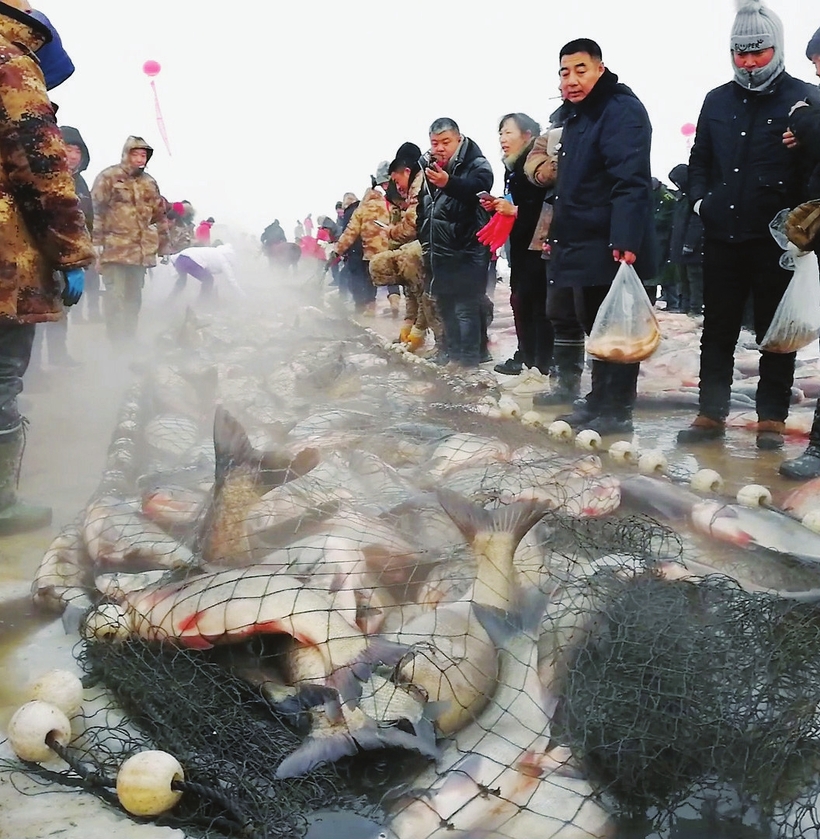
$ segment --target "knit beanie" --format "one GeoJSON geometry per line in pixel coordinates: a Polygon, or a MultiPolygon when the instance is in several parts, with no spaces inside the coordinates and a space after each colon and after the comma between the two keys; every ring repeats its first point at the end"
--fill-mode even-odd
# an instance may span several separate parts
{"type": "Polygon", "coordinates": [[[738,9],[732,30],[730,42],[732,53],[743,53],[774,48],[774,56],[769,64],[759,69],[749,71],[733,66],[736,81],[742,88],[760,92],[768,89],[784,70],[784,38],[782,22],[777,15],[763,4],[762,0],[737,0],[738,9]]]}
{"type": "Polygon", "coordinates": [[[820,56],[820,28],[814,34],[809,42],[806,52],[807,59],[811,60],[816,56],[820,56]]]}

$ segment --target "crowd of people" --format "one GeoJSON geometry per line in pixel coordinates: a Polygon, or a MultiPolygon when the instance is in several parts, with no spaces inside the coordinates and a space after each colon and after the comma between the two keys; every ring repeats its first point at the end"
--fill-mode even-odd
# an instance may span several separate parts
{"type": "MultiPolygon", "coordinates": [[[[363,200],[348,192],[341,202],[341,229],[328,253],[345,264],[338,284],[352,294],[358,312],[370,313],[377,285],[387,285],[397,307],[403,289],[407,312],[398,339],[449,367],[470,370],[486,362],[487,280],[493,258],[503,250],[510,264],[510,290],[518,343],[516,355],[494,366],[500,374],[525,374],[541,388],[533,396],[534,405],[572,405],[571,411],[559,417],[576,429],[589,428],[604,434],[631,432],[640,364],[592,358],[590,391],[579,400],[587,338],[622,262],[633,266],[653,295],[659,286],[667,310],[702,317],[699,410],[691,425],[677,434],[680,446],[718,440],[725,435],[736,346],[742,326],[749,326],[761,343],[793,274],[781,266],[782,249],[771,234],[770,223],[778,212],[820,197],[820,90],[785,72],[783,22],[760,0],[741,2],[728,40],[734,77],[705,96],[689,160],[670,171],[671,188],[652,176],[650,165],[652,126],[640,98],[605,65],[600,45],[584,37],[564,45],[558,56],[562,103],[544,129],[526,113],[509,113],[499,120],[498,133],[505,171],[502,197],[493,194],[493,169],[479,148],[449,117],[431,123],[428,152],[405,141],[390,162],[380,163],[363,200]],[[424,347],[429,329],[436,346],[424,347]]],[[[756,446],[771,450],[783,447],[796,354],[761,351],[756,446]]],[[[787,478],[820,477],[820,405],[806,453],[780,467],[787,478]]],[[[805,53],[820,77],[820,30],[812,36],[805,53]]]]}
{"type": "Polygon", "coordinates": [[[156,181],[145,171],[154,150],[139,136],[128,137],[119,162],[100,171],[90,189],[84,175],[90,164],[89,148],[76,126],[58,126],[50,93],[76,70],[56,30],[44,13],[32,8],[28,0],[6,0],[0,4],[0,207],[2,211],[2,276],[0,280],[0,533],[25,530],[49,523],[50,509],[25,503],[16,496],[24,445],[24,422],[16,399],[23,389],[23,377],[32,361],[40,363],[46,351],[51,366],[77,366],[67,349],[67,309],[85,299],[87,321],[104,321],[107,339],[115,347],[126,348],[135,341],[146,273],[159,259],[175,261],[181,282],[190,273],[202,282],[205,295],[212,292],[213,272],[223,271],[232,279],[229,248],[211,240],[212,217],[194,226],[195,212],[189,201],[169,202],[163,197],[156,181]]]}
{"type": "MultiPolygon", "coordinates": [[[[631,432],[640,365],[595,356],[591,363],[591,389],[579,399],[587,339],[621,265],[633,266],[645,283],[660,285],[668,309],[702,315],[699,413],[677,437],[682,446],[720,439],[725,433],[735,348],[742,324],[749,323],[760,343],[791,278],[768,226],[777,212],[820,197],[820,90],[786,73],[782,22],[761,0],[744,0],[734,20],[729,45],[734,77],[705,96],[689,161],[669,173],[676,190],[651,177],[652,129],[648,113],[636,94],[605,65],[600,45],[585,37],[567,43],[557,55],[562,103],[544,128],[526,113],[508,113],[497,122],[505,173],[502,195],[493,194],[494,170],[480,149],[449,116],[433,120],[423,149],[409,140],[378,165],[362,198],[349,191],[336,203],[336,218],[309,215],[297,223],[291,244],[277,219],[261,235],[266,252],[327,258],[334,282],[361,315],[372,314],[378,286],[386,286],[392,316],[403,319],[396,339],[446,365],[466,372],[492,360],[486,347],[498,253],[509,260],[511,299],[518,341],[516,356],[495,365],[500,373],[528,375],[543,386],[534,403],[572,406],[562,418],[574,428],[591,428],[603,434],[631,432]]],[[[135,341],[146,271],[160,260],[172,262],[177,274],[176,295],[193,276],[208,297],[220,272],[241,293],[232,268],[232,248],[211,239],[212,216],[198,223],[190,202],[168,202],[146,170],[154,150],[138,135],[127,138],[120,161],[98,173],[90,190],[84,178],[91,159],[79,129],[58,126],[49,91],[70,76],[74,68],[51,23],[25,0],[0,1],[0,100],[0,201],[4,212],[0,312],[0,532],[42,520],[42,511],[19,503],[15,492],[23,448],[23,421],[16,402],[33,351],[36,324],[62,324],[51,330],[49,356],[65,364],[65,309],[86,296],[89,318],[104,318],[108,341],[118,347],[135,341]]],[[[757,447],[774,450],[782,446],[795,364],[795,353],[760,352],[757,447]]],[[[820,403],[806,453],[780,467],[783,474],[797,479],[820,475],[820,403]]],[[[820,76],[820,30],[811,39],[805,52],[820,76]]]]}

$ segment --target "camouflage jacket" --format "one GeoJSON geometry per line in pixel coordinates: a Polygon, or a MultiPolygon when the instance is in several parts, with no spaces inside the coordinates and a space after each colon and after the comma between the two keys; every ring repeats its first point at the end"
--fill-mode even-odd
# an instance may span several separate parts
{"type": "Polygon", "coordinates": [[[22,12],[3,4],[0,14],[0,219],[0,318],[21,323],[33,323],[59,320],[63,314],[57,270],[88,266],[93,260],[94,255],[67,161],[63,142],[45,86],[43,75],[33,54],[48,38],[47,27],[22,12]]]}
{"type": "Polygon", "coordinates": [[[420,170],[410,185],[402,210],[400,220],[391,226],[387,233],[392,245],[397,247],[417,239],[417,228],[416,224],[418,200],[423,185],[424,173],[420,170]]]}
{"type": "Polygon", "coordinates": [[[125,143],[121,163],[107,168],[98,175],[93,185],[94,219],[93,239],[95,245],[102,248],[100,262],[149,267],[156,264],[157,253],[164,255],[171,253],[165,204],[155,180],[143,170],[133,171],[128,162],[128,154],[135,149],[146,149],[149,160],[154,150],[141,138],[132,136],[125,143]]]}
{"type": "Polygon", "coordinates": [[[342,256],[354,243],[361,236],[364,258],[367,262],[374,256],[389,249],[389,242],[386,229],[379,226],[374,222],[379,221],[388,227],[391,222],[391,211],[393,207],[383,193],[374,189],[368,189],[352,216],[337,244],[337,253],[342,256]]]}

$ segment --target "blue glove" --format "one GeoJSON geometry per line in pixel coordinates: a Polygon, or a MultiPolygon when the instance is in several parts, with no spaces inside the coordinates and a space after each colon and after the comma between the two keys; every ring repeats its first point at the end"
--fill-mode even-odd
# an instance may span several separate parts
{"type": "Polygon", "coordinates": [[[84,283],[85,269],[81,268],[74,268],[62,272],[65,279],[65,286],[62,293],[62,297],[63,303],[67,306],[72,306],[80,301],[84,288],[84,283]]]}

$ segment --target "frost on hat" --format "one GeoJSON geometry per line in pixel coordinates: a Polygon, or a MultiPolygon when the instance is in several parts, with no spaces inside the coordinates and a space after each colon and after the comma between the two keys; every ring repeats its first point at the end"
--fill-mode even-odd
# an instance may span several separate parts
{"type": "Polygon", "coordinates": [[[776,13],[763,4],[762,0],[737,0],[737,12],[731,34],[730,45],[732,52],[740,54],[773,48],[775,52],[771,62],[764,67],[752,71],[734,67],[736,82],[746,89],[761,91],[767,89],[776,79],[784,69],[784,38],[782,22],[776,13]]]}

